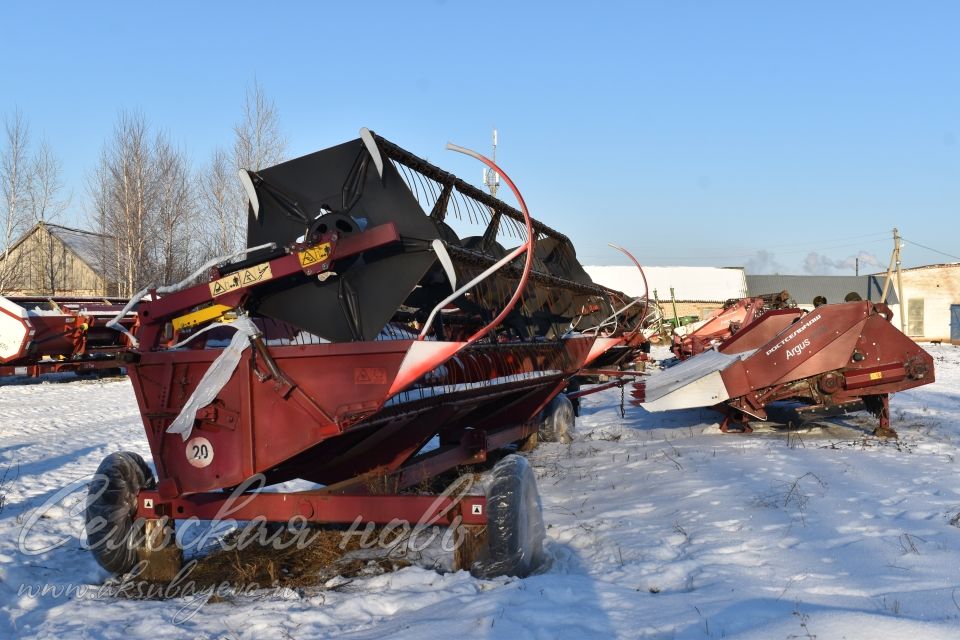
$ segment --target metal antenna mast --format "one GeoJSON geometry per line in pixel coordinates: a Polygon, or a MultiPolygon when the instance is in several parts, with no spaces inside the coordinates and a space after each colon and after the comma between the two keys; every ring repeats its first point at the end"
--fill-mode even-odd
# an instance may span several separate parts
{"type": "MultiPolygon", "coordinates": [[[[486,167],[483,171],[483,182],[490,192],[491,196],[495,197],[500,183],[500,178],[499,173],[486,167]]],[[[496,151],[498,140],[498,133],[496,128],[494,128],[492,134],[492,161],[496,164],[496,151]]]]}

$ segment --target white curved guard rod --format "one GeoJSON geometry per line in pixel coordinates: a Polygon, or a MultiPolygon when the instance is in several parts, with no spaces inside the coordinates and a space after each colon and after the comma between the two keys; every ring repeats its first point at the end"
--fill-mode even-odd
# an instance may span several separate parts
{"type": "Polygon", "coordinates": [[[593,331],[595,335],[603,327],[609,324],[617,318],[620,314],[641,301],[641,298],[635,298],[633,301],[623,307],[607,318],[595,327],[590,329],[586,329],[583,333],[593,331]]]}
{"type": "Polygon", "coordinates": [[[372,133],[368,128],[362,127],[359,132],[361,140],[373,160],[376,169],[380,178],[383,179],[384,163],[372,133]]]}
{"type": "Polygon", "coordinates": [[[442,240],[438,239],[434,239],[431,244],[432,249],[436,254],[447,276],[453,290],[457,290],[457,275],[451,259],[442,240]]]}
{"type": "Polygon", "coordinates": [[[649,307],[649,287],[645,272],[636,257],[629,251],[622,247],[612,243],[608,243],[609,246],[625,254],[634,264],[640,272],[644,286],[645,293],[643,297],[645,301],[644,310],[636,326],[631,333],[635,334],[636,332],[641,330],[643,324],[647,318],[649,307]]]}
{"type": "Polygon", "coordinates": [[[442,308],[490,276],[511,261],[515,259],[527,248],[524,244],[515,249],[509,254],[442,300],[441,302],[436,305],[429,315],[419,335],[419,339],[423,339],[431,327],[436,315],[439,313],[442,308]]]}
{"type": "Polygon", "coordinates": [[[461,147],[452,143],[447,143],[447,149],[468,155],[482,162],[500,175],[516,197],[524,218],[527,236],[526,242],[439,303],[431,312],[417,340],[423,341],[436,316],[444,306],[461,295],[466,291],[488,277],[524,252],[526,253],[525,260],[519,283],[512,297],[496,318],[467,339],[467,345],[472,344],[485,336],[503,321],[516,305],[525,289],[533,263],[534,234],[532,220],[522,195],[508,175],[491,160],[472,150],[461,147]]]}

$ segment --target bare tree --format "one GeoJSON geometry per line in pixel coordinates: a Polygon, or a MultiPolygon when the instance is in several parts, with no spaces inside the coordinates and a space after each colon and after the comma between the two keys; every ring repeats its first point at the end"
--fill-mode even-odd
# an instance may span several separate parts
{"type": "Polygon", "coordinates": [[[132,295],[145,281],[144,271],[148,261],[147,244],[149,227],[148,218],[154,200],[154,179],[148,137],[148,126],[142,113],[126,113],[121,115],[115,129],[113,139],[104,150],[104,161],[112,182],[112,212],[111,229],[120,242],[122,271],[123,295],[132,295]]]}
{"type": "Polygon", "coordinates": [[[195,217],[189,167],[183,152],[174,148],[163,134],[152,138],[145,117],[139,113],[121,112],[111,138],[104,145],[99,164],[90,180],[91,202],[90,221],[100,233],[112,239],[103,241],[104,258],[102,267],[116,282],[117,295],[129,296],[147,285],[170,283],[189,273],[197,262],[190,231],[192,222],[195,217]]]}
{"type": "Polygon", "coordinates": [[[259,170],[284,161],[288,143],[280,131],[278,111],[273,101],[267,97],[261,85],[255,80],[252,87],[246,90],[241,120],[234,125],[234,142],[231,154],[221,148],[214,151],[210,163],[198,177],[201,205],[205,221],[204,229],[205,251],[208,257],[226,254],[244,246],[245,240],[247,201],[245,193],[236,175],[239,169],[259,170]]]}
{"type": "Polygon", "coordinates": [[[155,227],[153,236],[155,256],[153,262],[158,270],[154,278],[156,282],[169,283],[181,280],[193,270],[194,238],[192,220],[195,211],[193,191],[188,163],[183,152],[171,146],[166,136],[161,135],[155,141],[154,152],[156,191],[155,211],[152,221],[155,227]]]}
{"type": "Polygon", "coordinates": [[[215,149],[209,165],[198,175],[198,189],[203,219],[201,236],[204,240],[203,254],[206,259],[226,254],[242,246],[243,240],[243,222],[241,213],[244,209],[242,189],[238,189],[236,174],[232,160],[223,149],[215,149]]]}
{"type": "Polygon", "coordinates": [[[256,171],[281,162],[286,154],[287,142],[279,128],[279,119],[275,103],[267,97],[261,85],[255,79],[252,87],[246,91],[242,119],[234,127],[235,138],[234,145],[234,162],[236,169],[243,168],[256,171]]]}
{"type": "Polygon", "coordinates": [[[29,128],[20,111],[16,110],[11,117],[4,117],[4,144],[0,154],[0,228],[3,258],[0,262],[0,291],[4,291],[10,287],[19,274],[19,262],[7,260],[12,245],[23,230],[27,221],[27,211],[26,204],[30,173],[28,152],[29,144],[29,128]]]}
{"type": "Polygon", "coordinates": [[[90,177],[88,189],[90,196],[87,213],[89,224],[100,233],[99,271],[108,285],[106,293],[121,296],[120,285],[122,268],[120,262],[120,247],[119,238],[110,234],[113,217],[113,203],[112,182],[110,178],[110,173],[104,163],[104,158],[101,154],[101,162],[90,177]]]}
{"type": "MultiPolygon", "coordinates": [[[[69,205],[70,196],[62,197],[61,164],[46,141],[42,141],[32,159],[27,191],[27,206],[31,222],[44,224],[57,221],[69,205]]],[[[67,255],[62,250],[58,251],[57,242],[48,229],[45,238],[34,248],[38,253],[36,263],[40,270],[40,289],[47,294],[55,294],[62,285],[62,279],[66,271],[65,263],[67,255]]]]}

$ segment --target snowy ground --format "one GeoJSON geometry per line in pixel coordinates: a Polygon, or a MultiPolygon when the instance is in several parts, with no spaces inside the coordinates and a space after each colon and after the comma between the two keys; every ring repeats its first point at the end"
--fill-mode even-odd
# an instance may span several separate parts
{"type": "Polygon", "coordinates": [[[478,580],[463,572],[444,575],[416,567],[353,581],[337,589],[290,592],[265,591],[205,604],[200,599],[135,600],[97,595],[106,577],[78,541],[83,517],[75,507],[102,457],[120,449],[148,452],[130,384],[125,380],[0,386],[0,467],[5,498],[0,519],[0,637],[75,638],[276,638],[575,637],[805,639],[960,638],[960,528],[950,522],[960,511],[960,347],[935,346],[938,383],[896,396],[890,404],[900,443],[864,438],[868,420],[853,419],[790,436],[768,430],[748,435],[720,435],[708,410],[653,414],[629,406],[621,420],[618,390],[587,397],[574,445],[544,444],[531,455],[543,499],[551,564],[547,572],[525,579],[478,580]],[[25,592],[44,585],[75,588],[69,594],[25,592]]]}

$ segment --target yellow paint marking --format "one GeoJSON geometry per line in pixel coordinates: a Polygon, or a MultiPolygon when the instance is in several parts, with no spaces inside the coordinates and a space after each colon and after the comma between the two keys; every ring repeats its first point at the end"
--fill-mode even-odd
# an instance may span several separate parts
{"type": "Polygon", "coordinates": [[[219,318],[226,312],[233,308],[226,305],[215,304],[175,318],[170,321],[175,330],[179,331],[186,328],[192,327],[207,321],[219,318]]]}

